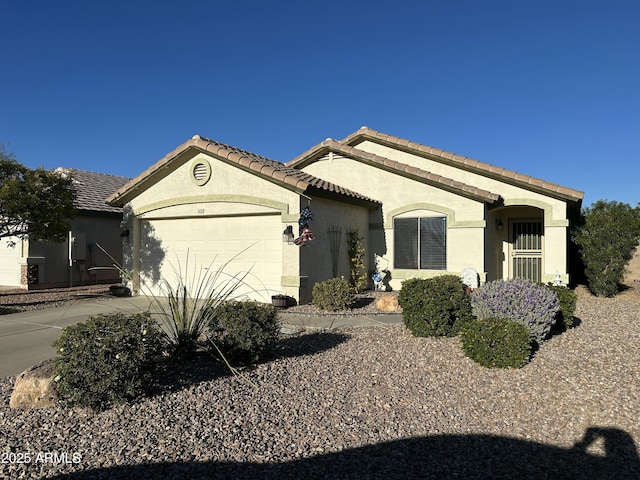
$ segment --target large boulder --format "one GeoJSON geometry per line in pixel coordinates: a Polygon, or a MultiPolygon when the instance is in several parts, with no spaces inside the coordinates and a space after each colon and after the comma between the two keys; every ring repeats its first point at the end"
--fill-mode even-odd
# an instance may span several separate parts
{"type": "Polygon", "coordinates": [[[376,301],[376,305],[377,309],[383,312],[399,312],[401,309],[398,303],[398,296],[394,294],[391,294],[382,296],[376,301]]]}
{"type": "Polygon", "coordinates": [[[58,396],[54,384],[54,364],[53,360],[47,360],[26,370],[16,377],[13,391],[10,400],[10,408],[15,409],[23,409],[46,408],[53,407],[57,404],[58,396]]]}

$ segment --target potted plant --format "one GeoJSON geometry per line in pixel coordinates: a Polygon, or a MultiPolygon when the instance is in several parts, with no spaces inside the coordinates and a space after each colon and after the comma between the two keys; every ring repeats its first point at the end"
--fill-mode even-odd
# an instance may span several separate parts
{"type": "Polygon", "coordinates": [[[129,288],[123,285],[114,285],[109,287],[110,293],[115,296],[121,297],[130,296],[131,292],[129,288]]]}
{"type": "Polygon", "coordinates": [[[128,283],[126,278],[122,277],[122,281],[121,285],[113,285],[109,287],[110,293],[115,296],[121,297],[130,296],[131,294],[131,290],[127,285],[128,283]]]}
{"type": "Polygon", "coordinates": [[[272,299],[272,305],[277,308],[286,308],[289,304],[289,296],[282,294],[276,294],[271,297],[272,299]]]}

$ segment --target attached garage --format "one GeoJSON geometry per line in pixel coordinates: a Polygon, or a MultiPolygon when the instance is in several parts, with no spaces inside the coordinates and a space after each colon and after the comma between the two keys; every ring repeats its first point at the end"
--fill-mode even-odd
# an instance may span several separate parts
{"type": "MultiPolygon", "coordinates": [[[[141,259],[141,272],[154,271],[154,266],[159,266],[160,277],[174,286],[177,282],[177,274],[184,276],[186,271],[188,279],[201,279],[224,267],[223,281],[233,276],[244,277],[243,286],[235,292],[234,296],[247,296],[258,300],[269,301],[271,293],[281,291],[282,261],[281,220],[279,214],[234,217],[186,218],[143,220],[141,226],[143,231],[153,231],[157,237],[162,239],[163,249],[159,255],[147,256],[141,259]]],[[[154,279],[143,276],[142,281],[145,286],[154,286],[154,279]]],[[[162,294],[157,285],[151,289],[156,294],[162,294]]]]}
{"type": "Polygon", "coordinates": [[[350,272],[346,241],[347,233],[354,230],[367,237],[372,212],[381,208],[378,202],[278,162],[221,143],[195,136],[159,161],[110,197],[109,204],[123,207],[125,268],[132,273],[132,291],[139,295],[164,295],[162,287],[168,282],[173,289],[183,280],[192,292],[196,291],[198,282],[224,266],[223,277],[244,276],[243,285],[233,294],[269,303],[273,294],[286,294],[302,302],[309,301],[314,283],[336,276],[349,276],[350,272]],[[309,226],[315,236],[313,241],[295,242],[302,230],[300,219],[307,210],[316,214],[309,226]]]}

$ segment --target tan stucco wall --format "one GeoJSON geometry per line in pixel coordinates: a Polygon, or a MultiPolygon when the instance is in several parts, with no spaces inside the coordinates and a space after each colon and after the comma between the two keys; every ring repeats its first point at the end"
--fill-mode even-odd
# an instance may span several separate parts
{"type": "Polygon", "coordinates": [[[112,266],[114,262],[95,245],[99,243],[117,262],[122,263],[121,218],[117,216],[109,216],[77,215],[72,222],[72,231],[78,233],[78,247],[79,257],[70,268],[69,261],[69,245],[67,241],[58,243],[18,240],[14,248],[6,248],[7,239],[0,242],[0,285],[7,285],[25,288],[48,288],[90,284],[118,282],[121,277],[116,270],[102,270],[96,273],[89,272],[89,268],[95,266],[112,266]],[[21,268],[25,265],[37,265],[38,282],[30,285],[21,283],[21,268]]]}
{"type": "Polygon", "coordinates": [[[0,286],[20,287],[20,261],[24,254],[23,255],[22,240],[15,238],[5,238],[0,240],[0,286]],[[15,246],[10,246],[11,241],[15,242],[15,246]]]}
{"type": "MultiPolygon", "coordinates": [[[[358,145],[359,149],[391,158],[395,160],[475,186],[501,195],[504,200],[504,205],[509,207],[528,206],[538,208],[543,211],[545,235],[545,252],[543,264],[543,281],[553,281],[558,273],[564,284],[569,282],[567,258],[568,233],[567,206],[565,201],[551,197],[472,172],[375,143],[369,140],[358,145]]],[[[505,221],[509,218],[517,218],[518,214],[514,212],[506,212],[505,221]]],[[[490,263],[495,256],[495,252],[487,259],[490,263]]],[[[504,270],[503,278],[507,278],[508,270],[504,270]]],[[[493,269],[488,266],[487,270],[493,269]]]]}
{"type": "MultiPolygon", "coordinates": [[[[336,252],[337,266],[336,277],[350,278],[350,263],[348,253],[349,246],[347,240],[349,231],[358,231],[363,240],[363,244],[368,252],[369,233],[369,212],[367,208],[317,197],[312,197],[309,207],[315,216],[309,227],[316,238],[305,247],[291,246],[286,250],[300,257],[300,276],[304,279],[303,286],[300,290],[300,301],[304,303],[311,300],[312,287],[315,283],[334,277],[332,247],[333,241],[337,240],[333,248],[336,252]],[[334,238],[329,231],[341,231],[339,239],[334,238]]],[[[367,275],[371,270],[369,258],[365,258],[367,275]]],[[[307,206],[306,198],[301,200],[301,208],[307,206]]],[[[294,228],[297,234],[297,223],[294,228]]]]}
{"type": "Polygon", "coordinates": [[[374,242],[377,246],[375,251],[370,252],[370,258],[374,255],[382,257],[381,268],[390,267],[392,279],[390,285],[395,289],[399,289],[403,279],[414,277],[427,277],[451,273],[459,274],[465,267],[475,268],[484,279],[484,215],[485,207],[482,202],[465,197],[368,165],[337,155],[328,155],[304,168],[306,172],[366,195],[383,203],[382,216],[384,239],[382,243],[374,242]],[[393,218],[404,217],[433,216],[446,216],[448,229],[447,234],[447,271],[393,270],[393,218]]]}
{"type": "MultiPolygon", "coordinates": [[[[158,218],[173,215],[185,216],[235,213],[248,214],[265,212],[260,206],[278,209],[286,209],[298,199],[297,194],[271,182],[201,152],[133,199],[130,204],[136,214],[144,214],[148,217],[158,218]],[[211,167],[211,178],[205,185],[199,186],[193,182],[191,172],[193,164],[205,160],[211,167]],[[174,205],[181,205],[180,209],[163,210],[174,205]],[[221,202],[227,204],[223,206],[213,204],[221,202]]],[[[283,213],[297,213],[284,211],[283,213]]]]}
{"type": "Polygon", "coordinates": [[[120,275],[117,270],[102,270],[96,273],[91,273],[88,269],[95,266],[112,267],[115,262],[95,244],[102,246],[117,263],[122,263],[121,218],[117,216],[102,216],[80,215],[72,220],[72,232],[77,235],[77,245],[75,249],[73,266],[69,266],[69,242],[54,243],[48,242],[29,242],[28,252],[30,257],[39,257],[45,259],[40,265],[41,273],[40,284],[32,287],[60,287],[74,285],[83,285],[97,283],[114,283],[120,281],[120,275]]]}
{"type": "MultiPolygon", "coordinates": [[[[189,218],[196,217],[222,219],[226,217],[255,217],[257,221],[261,216],[278,214],[282,225],[276,236],[282,247],[282,271],[281,292],[299,299],[300,284],[307,281],[300,278],[299,255],[299,247],[286,244],[282,239],[282,233],[287,225],[296,224],[300,212],[301,196],[297,193],[235,166],[205,154],[200,153],[179,167],[172,169],[169,174],[133,199],[128,206],[134,213],[128,221],[135,233],[129,243],[127,260],[129,269],[135,270],[140,264],[139,254],[134,246],[145,240],[140,238],[140,220],[189,218]],[[195,162],[207,161],[211,170],[211,178],[206,184],[199,186],[192,179],[192,168],[195,162]]],[[[247,237],[259,238],[262,232],[258,231],[247,231],[247,237]]],[[[239,253],[235,252],[220,252],[222,257],[239,253]]],[[[140,285],[134,282],[133,288],[139,291],[140,285]]]]}
{"type": "MultiPolygon", "coordinates": [[[[508,225],[509,219],[530,216],[532,211],[544,220],[545,238],[545,249],[543,261],[543,281],[553,281],[558,273],[563,283],[568,283],[567,262],[568,227],[567,208],[565,201],[469,172],[371,142],[362,142],[357,148],[460,181],[472,186],[500,194],[504,201],[505,209],[488,210],[484,202],[450,192],[335,154],[328,154],[303,169],[307,172],[367,195],[383,203],[386,250],[384,257],[389,265],[393,265],[392,218],[399,215],[421,216],[432,212],[446,215],[448,222],[447,268],[449,273],[460,273],[464,268],[471,267],[478,271],[482,279],[508,278],[508,228],[502,233],[495,232],[495,219],[500,218],[508,225]],[[519,207],[527,207],[523,213],[519,207]]],[[[414,276],[434,276],[443,272],[433,271],[400,270],[395,272],[394,278],[408,278],[414,276]]],[[[400,282],[391,282],[395,289],[400,282]]]]}
{"type": "Polygon", "coordinates": [[[397,161],[460,181],[466,184],[500,194],[507,202],[528,205],[544,204],[549,216],[549,220],[566,220],[566,203],[560,200],[491,178],[419,156],[369,141],[358,144],[356,148],[390,158],[397,161]],[[528,203],[520,203],[524,201],[528,203]]]}

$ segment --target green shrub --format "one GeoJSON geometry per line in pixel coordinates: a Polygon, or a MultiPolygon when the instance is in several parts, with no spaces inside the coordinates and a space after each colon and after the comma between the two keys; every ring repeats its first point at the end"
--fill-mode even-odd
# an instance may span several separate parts
{"type": "Polygon", "coordinates": [[[461,330],[460,335],[463,351],[466,356],[481,365],[490,368],[520,368],[528,363],[531,355],[532,343],[528,328],[519,323],[506,319],[487,318],[482,320],[474,320],[470,322],[461,330]]]}
{"type": "Polygon", "coordinates": [[[443,275],[443,276],[427,279],[411,279],[404,281],[398,297],[398,301],[403,310],[403,320],[405,325],[414,336],[456,336],[462,327],[473,318],[469,296],[465,293],[464,286],[460,277],[453,275],[443,275]]]}
{"type": "Polygon", "coordinates": [[[493,318],[507,318],[522,324],[528,328],[534,340],[539,343],[545,339],[556,320],[556,315],[560,309],[558,299],[555,293],[546,287],[524,279],[511,279],[488,282],[472,292],[471,299],[474,314],[478,319],[493,318]]]}
{"type": "Polygon", "coordinates": [[[626,270],[627,265],[640,239],[640,204],[634,208],[627,204],[613,201],[598,200],[589,208],[584,209],[583,216],[583,224],[575,229],[573,239],[578,246],[585,269],[585,274],[589,288],[597,297],[612,297],[618,292],[618,288],[626,270]]]}
{"type": "Polygon", "coordinates": [[[325,281],[316,283],[313,288],[312,293],[312,304],[323,310],[330,311],[334,311],[343,310],[351,307],[355,302],[355,295],[352,287],[347,280],[340,278],[333,278],[325,281]]]}
{"type": "Polygon", "coordinates": [[[202,347],[204,334],[211,321],[211,316],[221,304],[228,300],[233,300],[237,290],[245,285],[244,280],[248,272],[231,275],[225,274],[225,269],[236,257],[232,258],[215,269],[213,260],[208,268],[200,269],[190,273],[189,267],[194,268],[189,263],[188,255],[183,269],[179,268],[175,270],[177,283],[173,284],[165,279],[160,282],[161,296],[157,297],[151,293],[152,301],[151,306],[162,322],[169,347],[170,354],[175,358],[190,358],[202,347]]]}
{"type": "Polygon", "coordinates": [[[227,360],[244,364],[250,364],[260,359],[266,351],[278,341],[280,329],[280,325],[277,315],[277,310],[274,306],[251,301],[242,301],[240,302],[226,302],[218,306],[213,313],[209,329],[210,339],[220,349],[227,360]]]}
{"type": "Polygon", "coordinates": [[[556,327],[563,329],[568,329],[573,325],[573,321],[577,300],[577,296],[574,291],[565,286],[559,286],[548,284],[547,287],[551,289],[556,295],[559,301],[560,309],[556,316],[556,327]]]}
{"type": "Polygon", "coordinates": [[[72,406],[90,407],[98,410],[106,408],[113,404],[132,400],[142,395],[149,384],[163,345],[162,333],[148,313],[128,315],[118,313],[91,317],[84,322],[65,327],[59,338],[53,344],[57,354],[55,361],[55,376],[58,391],[62,401],[72,406]]]}

